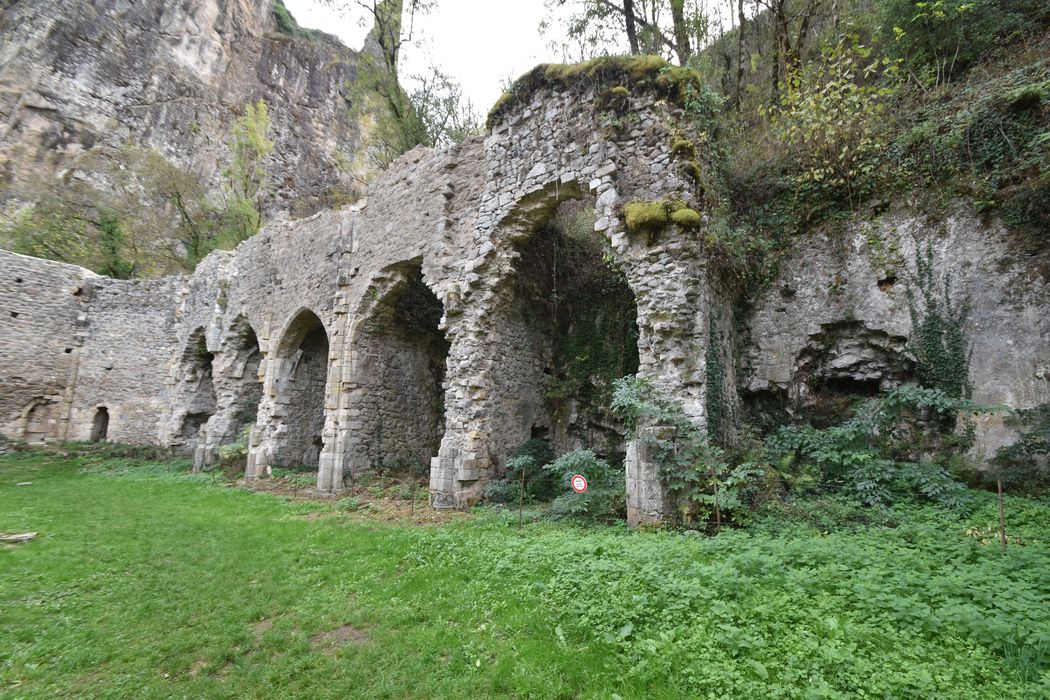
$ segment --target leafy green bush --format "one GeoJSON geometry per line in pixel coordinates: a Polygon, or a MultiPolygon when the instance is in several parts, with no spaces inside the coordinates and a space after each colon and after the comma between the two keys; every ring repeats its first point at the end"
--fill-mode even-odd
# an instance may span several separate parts
{"type": "Polygon", "coordinates": [[[598,457],[589,449],[567,452],[542,469],[548,475],[558,491],[563,493],[551,503],[548,513],[551,517],[557,518],[570,516],[596,518],[623,517],[625,510],[624,474],[622,470],[613,468],[608,462],[598,457]],[[571,489],[571,477],[577,474],[583,475],[588,480],[588,489],[582,493],[577,493],[571,489]]]}
{"type": "Polygon", "coordinates": [[[855,34],[823,49],[821,59],[788,76],[782,104],[771,112],[773,130],[798,162],[800,169],[795,181],[799,189],[817,197],[844,198],[852,207],[863,196],[869,194],[875,184],[876,166],[888,140],[885,117],[896,88],[897,63],[891,60],[873,55],[873,49],[860,44],[855,34]]]}
{"type": "Polygon", "coordinates": [[[554,459],[554,454],[548,441],[540,438],[533,438],[520,445],[507,461],[505,477],[501,480],[492,482],[486,486],[486,497],[493,502],[504,503],[515,501],[522,495],[528,500],[537,501],[549,501],[555,496],[556,488],[544,473],[542,469],[554,459]]]}
{"type": "Polygon", "coordinates": [[[246,458],[248,454],[251,429],[252,425],[246,425],[239,433],[237,439],[226,445],[220,446],[217,450],[219,457],[226,462],[232,462],[246,458]]]}
{"type": "Polygon", "coordinates": [[[949,81],[972,65],[1003,36],[1038,26],[1038,1],[1026,0],[1015,2],[999,0],[885,0],[881,5],[883,27],[893,35],[887,46],[888,53],[905,61],[913,76],[924,83],[933,84],[949,81]]]}
{"type": "Polygon", "coordinates": [[[840,486],[843,493],[871,506],[888,506],[905,496],[918,496],[952,507],[961,507],[963,486],[953,479],[948,469],[949,460],[965,447],[954,433],[952,418],[960,412],[976,413],[995,410],[963,399],[950,398],[943,390],[905,386],[890,390],[862,404],[851,419],[832,427],[817,429],[807,425],[783,427],[768,438],[767,444],[774,459],[786,459],[788,464],[817,467],[823,484],[840,486]]]}
{"type": "Polygon", "coordinates": [[[1022,493],[1040,495],[1050,488],[1050,403],[1045,403],[1037,407],[1018,411],[1007,419],[1007,424],[1020,430],[1017,440],[1012,444],[999,449],[993,461],[989,476],[1001,479],[1005,484],[1022,493]]]}
{"type": "Polygon", "coordinates": [[[660,470],[660,476],[678,519],[683,524],[711,524],[718,528],[736,512],[744,510],[746,505],[740,494],[763,472],[758,465],[747,463],[731,466],[721,448],[711,444],[706,433],[684,414],[680,405],[643,378],[625,377],[615,382],[612,409],[624,422],[628,430],[628,438],[640,441],[649,451],[660,470]]]}
{"type": "Polygon", "coordinates": [[[356,497],[352,496],[340,500],[336,503],[336,507],[341,511],[354,512],[359,510],[366,504],[356,497]]]}

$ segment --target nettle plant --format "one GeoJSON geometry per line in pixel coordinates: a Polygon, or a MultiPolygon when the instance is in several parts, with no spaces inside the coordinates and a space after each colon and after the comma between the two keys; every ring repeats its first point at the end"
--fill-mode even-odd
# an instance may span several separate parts
{"type": "Polygon", "coordinates": [[[863,402],[848,421],[821,430],[807,425],[783,427],[767,439],[767,451],[772,458],[795,469],[817,468],[823,487],[839,487],[843,493],[870,506],[889,507],[894,501],[907,497],[921,497],[952,508],[964,505],[964,486],[952,477],[950,467],[972,443],[972,433],[955,431],[955,416],[992,412],[999,409],[950,396],[941,389],[910,386],[903,386],[885,392],[880,396],[863,402]]]}
{"type": "Polygon", "coordinates": [[[659,468],[660,476],[680,522],[685,525],[704,524],[711,525],[716,529],[746,507],[742,494],[745,487],[756,477],[761,476],[761,470],[749,462],[734,466],[730,464],[723,449],[711,443],[706,432],[686,416],[680,405],[645,379],[634,375],[615,381],[612,411],[623,420],[628,432],[628,439],[637,440],[646,447],[659,468]]]}

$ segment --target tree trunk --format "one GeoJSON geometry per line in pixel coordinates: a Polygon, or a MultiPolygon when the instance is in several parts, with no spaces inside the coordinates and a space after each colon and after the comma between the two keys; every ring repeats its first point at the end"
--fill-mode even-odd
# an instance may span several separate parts
{"type": "Polygon", "coordinates": [[[744,35],[746,19],[744,13],[744,0],[738,0],[737,4],[738,22],[737,60],[736,73],[736,78],[733,103],[734,107],[739,108],[741,104],[741,97],[744,62],[743,54],[744,48],[744,35]]]}
{"type": "Polygon", "coordinates": [[[634,8],[634,0],[624,0],[623,7],[626,29],[631,54],[636,55],[640,53],[637,33],[637,29],[634,8]]]}
{"type": "Polygon", "coordinates": [[[675,47],[675,51],[678,57],[680,65],[686,66],[692,54],[689,38],[689,33],[685,18],[684,7],[685,0],[670,0],[675,47]]]}

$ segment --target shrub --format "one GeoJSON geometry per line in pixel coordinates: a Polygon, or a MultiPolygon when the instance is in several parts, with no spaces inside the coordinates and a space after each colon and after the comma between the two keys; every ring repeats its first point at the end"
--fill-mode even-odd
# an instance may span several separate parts
{"type": "Polygon", "coordinates": [[[774,131],[800,165],[800,172],[794,177],[797,190],[811,194],[818,200],[846,200],[851,207],[872,190],[877,172],[877,161],[888,141],[885,119],[889,102],[895,91],[896,63],[888,59],[872,57],[872,50],[860,44],[855,35],[823,49],[820,59],[788,76],[783,102],[770,116],[774,131]]]}
{"type": "Polygon", "coordinates": [[[231,463],[247,458],[249,448],[250,434],[252,426],[248,424],[240,431],[236,440],[226,445],[220,446],[217,450],[218,455],[224,462],[231,463]]]}
{"type": "Polygon", "coordinates": [[[750,463],[730,466],[722,449],[710,443],[707,433],[684,414],[680,405],[643,378],[626,377],[615,382],[612,409],[624,422],[628,429],[628,439],[638,439],[648,448],[660,471],[660,477],[680,522],[687,525],[698,522],[713,525],[717,528],[746,506],[741,493],[756,479],[764,475],[758,465],[750,463]]]}
{"type": "Polygon", "coordinates": [[[624,517],[626,499],[623,471],[614,468],[606,461],[598,457],[590,450],[578,450],[564,454],[545,467],[544,471],[551,479],[557,489],[564,492],[551,503],[548,514],[556,518],[571,516],[595,518],[624,517]],[[588,481],[588,489],[582,493],[577,493],[571,489],[571,477],[576,474],[582,474],[588,481]]]}
{"type": "Polygon", "coordinates": [[[525,498],[536,501],[550,501],[556,493],[556,487],[548,476],[544,474],[543,467],[554,459],[554,454],[548,441],[540,438],[532,438],[516,448],[506,463],[506,471],[503,480],[492,481],[487,485],[485,493],[488,500],[499,503],[508,503],[516,501],[523,490],[525,498]],[[521,483],[524,475],[524,485],[521,483]]]}
{"type": "Polygon", "coordinates": [[[979,413],[995,410],[964,399],[952,398],[940,389],[899,387],[863,403],[852,418],[836,426],[820,429],[809,426],[789,426],[780,429],[766,441],[774,460],[783,460],[788,468],[816,466],[823,484],[839,486],[843,493],[868,505],[886,507],[904,496],[918,496],[951,507],[961,507],[963,486],[952,478],[948,468],[950,461],[965,446],[954,433],[952,419],[959,412],[979,413]]]}
{"type": "Polygon", "coordinates": [[[1017,411],[1007,419],[1007,424],[1020,429],[1017,440],[1013,444],[999,448],[992,462],[992,468],[987,476],[1000,479],[1014,490],[1029,494],[1040,495],[1050,488],[1050,403],[1045,403],[1034,408],[1017,411]]]}
{"type": "Polygon", "coordinates": [[[1039,5],[1031,0],[1004,2],[1000,0],[888,0],[882,4],[882,25],[892,36],[887,48],[892,55],[903,60],[914,77],[924,83],[943,83],[960,74],[977,61],[1002,36],[1036,26],[1039,5]]]}

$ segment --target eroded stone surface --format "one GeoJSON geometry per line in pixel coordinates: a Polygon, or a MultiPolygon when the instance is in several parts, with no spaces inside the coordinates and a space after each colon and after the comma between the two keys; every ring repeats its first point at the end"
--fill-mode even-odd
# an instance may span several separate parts
{"type": "MultiPolygon", "coordinates": [[[[941,227],[904,212],[856,226],[844,234],[817,233],[800,239],[781,264],[781,276],[751,312],[742,359],[734,355],[736,292],[701,246],[702,235],[670,227],[650,237],[629,236],[621,222],[621,206],[632,199],[681,198],[710,218],[695,187],[668,164],[672,125],[688,134],[688,123],[674,107],[644,94],[631,98],[639,126],[628,133],[604,123],[589,92],[546,92],[496,125],[488,136],[442,150],[413,150],[376,178],[362,204],[297,220],[279,219],[231,252],[214,252],[190,276],[144,281],[113,281],[71,266],[0,252],[0,291],[13,313],[0,314],[0,423],[5,434],[19,438],[88,439],[101,407],[109,413],[107,440],[192,447],[198,467],[214,463],[216,449],[251,424],[248,478],[261,478],[270,467],[315,462],[318,490],[336,494],[354,474],[401,456],[430,466],[432,504],[460,508],[480,498],[486,480],[499,474],[509,454],[545,421],[543,369],[549,341],[522,319],[522,286],[514,284],[522,243],[568,198],[594,202],[597,230],[636,298],[640,373],[681,401],[688,415],[704,426],[708,340],[717,338],[730,417],[734,414],[739,358],[744,396],[778,395],[799,400],[827,382],[852,382],[876,389],[906,380],[914,365],[906,350],[910,326],[903,283],[919,242],[931,242],[939,271],[951,272],[958,292],[972,297],[973,381],[976,399],[1025,407],[1050,399],[1050,294],[1038,260],[1015,258],[1007,231],[958,213],[941,227]],[[407,293],[418,297],[411,314],[399,305],[407,293]],[[188,431],[186,418],[210,413],[188,431]]],[[[632,523],[660,519],[665,507],[656,468],[636,444],[628,449],[628,502],[632,523]]],[[[997,423],[980,426],[984,454],[1009,437],[997,423]]]]}

